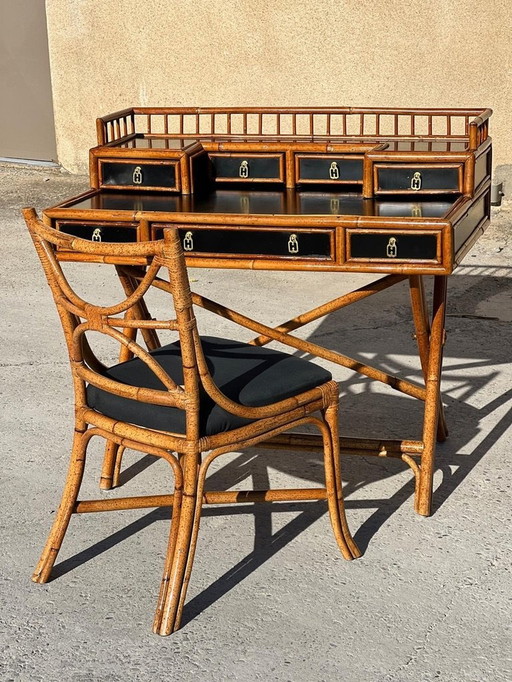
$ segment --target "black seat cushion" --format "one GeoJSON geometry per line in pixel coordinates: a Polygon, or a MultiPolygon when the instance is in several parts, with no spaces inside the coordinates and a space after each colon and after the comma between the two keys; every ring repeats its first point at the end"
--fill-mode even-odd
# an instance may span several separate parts
{"type": "MultiPolygon", "coordinates": [[[[280,401],[321,385],[332,378],[328,371],[310,362],[279,351],[220,338],[202,337],[203,350],[213,379],[222,392],[231,399],[247,406],[262,406],[280,401]]],[[[87,400],[90,407],[111,418],[158,430],[185,433],[185,412],[180,409],[145,403],[121,397],[90,385],[87,388],[87,400]]],[[[200,404],[200,425],[201,435],[210,435],[230,430],[248,424],[253,420],[232,415],[217,405],[203,392],[200,404]]],[[[145,363],[138,358],[110,367],[104,375],[122,383],[145,388],[164,389],[163,385],[145,363]]],[[[173,343],[152,351],[152,355],[177,384],[183,384],[183,377],[179,343],[173,343]]]]}

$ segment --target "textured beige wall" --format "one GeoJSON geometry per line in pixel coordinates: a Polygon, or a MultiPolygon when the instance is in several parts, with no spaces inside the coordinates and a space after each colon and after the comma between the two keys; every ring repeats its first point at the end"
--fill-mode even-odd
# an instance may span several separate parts
{"type": "Polygon", "coordinates": [[[496,164],[512,163],[511,113],[512,109],[512,23],[511,0],[404,2],[393,0],[160,0],[46,0],[59,161],[73,173],[87,170],[87,149],[95,144],[94,118],[128,106],[307,105],[463,107],[492,107],[495,112],[491,122],[496,164]]]}

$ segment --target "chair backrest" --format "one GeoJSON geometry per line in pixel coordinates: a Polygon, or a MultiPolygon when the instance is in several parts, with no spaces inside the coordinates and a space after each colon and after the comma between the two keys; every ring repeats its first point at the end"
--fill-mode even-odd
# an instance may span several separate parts
{"type": "Polygon", "coordinates": [[[38,217],[34,209],[25,208],[23,214],[54,297],[65,335],[74,383],[76,404],[80,407],[86,405],[86,383],[120,396],[148,403],[184,409],[186,414],[186,438],[196,440],[199,436],[199,389],[200,381],[197,358],[198,351],[202,355],[184,257],[177,229],[171,228],[165,230],[164,239],[160,241],[120,244],[84,240],[45,226],[38,217]],[[109,306],[97,305],[85,300],[75,292],[56,257],[58,248],[108,263],[114,263],[130,257],[147,263],[146,273],[138,280],[119,271],[120,278],[126,297],[109,306]],[[120,358],[125,359],[135,356],[147,365],[163,385],[164,389],[139,388],[121,383],[105,376],[105,367],[94,351],[86,336],[87,332],[98,332],[111,338],[119,344],[120,358]],[[157,330],[174,330],[179,336],[183,369],[183,384],[178,384],[135,338],[138,329],[144,337],[147,345],[156,347],[155,336],[157,330]],[[174,311],[172,319],[156,320],[148,318],[144,297],[162,268],[168,271],[174,311]]]}

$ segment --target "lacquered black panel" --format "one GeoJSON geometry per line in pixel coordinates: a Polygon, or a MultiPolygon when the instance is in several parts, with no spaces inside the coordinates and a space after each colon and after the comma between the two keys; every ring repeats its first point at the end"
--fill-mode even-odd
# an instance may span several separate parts
{"type": "MultiPolygon", "coordinates": [[[[247,256],[270,256],[304,258],[331,258],[331,241],[329,233],[317,231],[311,233],[273,230],[227,230],[211,228],[198,229],[191,226],[193,229],[180,229],[179,232],[185,253],[194,254],[223,254],[247,256]]],[[[163,238],[163,227],[155,226],[153,234],[155,239],[163,238]]]]}
{"type": "Polygon", "coordinates": [[[324,158],[318,158],[302,156],[299,159],[299,166],[298,183],[302,180],[317,180],[321,182],[336,180],[343,182],[357,182],[362,181],[363,173],[363,163],[362,159],[350,159],[327,156],[324,158]],[[337,165],[331,170],[333,163],[337,165]],[[332,175],[339,176],[333,178],[332,175]]]}
{"type": "Polygon", "coordinates": [[[174,163],[168,164],[148,164],[134,162],[133,164],[129,163],[102,162],[102,184],[106,186],[112,185],[117,186],[163,187],[171,189],[176,188],[176,169],[174,163]]]}
{"type": "Polygon", "coordinates": [[[211,162],[206,152],[194,155],[190,161],[191,165],[192,187],[192,192],[200,195],[208,194],[211,190],[213,175],[211,162]]]}
{"type": "Polygon", "coordinates": [[[319,192],[311,191],[297,193],[297,199],[295,212],[299,214],[342,215],[353,215],[357,216],[366,215],[367,208],[371,211],[372,207],[372,203],[355,194],[349,195],[345,195],[332,192],[319,192]]]}
{"type": "Polygon", "coordinates": [[[239,181],[275,180],[277,182],[281,180],[280,164],[281,156],[272,157],[260,156],[210,156],[214,170],[214,175],[219,181],[223,178],[235,179],[239,181]]]}
{"type": "Polygon", "coordinates": [[[101,191],[90,197],[77,202],[72,206],[81,210],[94,209],[109,211],[115,210],[138,211],[151,211],[174,212],[185,210],[189,210],[190,195],[171,194],[167,192],[144,192],[101,191]]]}
{"type": "Polygon", "coordinates": [[[490,199],[489,193],[488,193],[476,202],[468,212],[466,216],[454,225],[454,248],[455,252],[458,252],[465,242],[471,235],[480,222],[483,220],[487,213],[490,199]]]}
{"type": "Polygon", "coordinates": [[[59,225],[59,230],[67,234],[89,240],[105,242],[132,242],[137,241],[137,231],[135,227],[114,225],[108,223],[100,225],[96,224],[78,223],[61,223],[59,225]]]}
{"type": "Polygon", "coordinates": [[[436,260],[437,248],[437,235],[421,234],[369,233],[351,233],[350,238],[350,258],[357,258],[387,260],[436,260]]]}
{"type": "Polygon", "coordinates": [[[439,168],[403,167],[397,166],[378,168],[378,190],[397,190],[414,191],[411,187],[411,182],[415,173],[418,172],[421,176],[420,191],[429,191],[433,190],[442,191],[459,190],[459,172],[458,168],[439,168]]]}
{"type": "Polygon", "coordinates": [[[323,191],[297,192],[293,190],[271,191],[265,189],[260,191],[244,189],[218,189],[204,195],[174,195],[164,192],[139,192],[99,191],[92,195],[65,205],[68,210],[123,210],[131,212],[138,211],[209,213],[246,213],[248,205],[250,214],[288,214],[309,215],[313,214],[371,216],[382,215],[393,217],[420,215],[435,217],[444,217],[458,197],[444,197],[442,202],[421,196],[415,197],[414,201],[394,197],[389,199],[367,200],[362,199],[361,194],[323,191]]]}
{"type": "Polygon", "coordinates": [[[477,159],[475,163],[474,184],[476,189],[480,184],[491,172],[491,154],[492,153],[488,152],[483,154],[477,159]]]}
{"type": "Polygon", "coordinates": [[[459,196],[443,197],[443,201],[427,200],[414,201],[408,200],[384,200],[380,198],[373,201],[373,211],[372,215],[391,217],[412,217],[416,218],[431,217],[442,217],[446,215],[457,200],[459,196]]]}
{"type": "Polygon", "coordinates": [[[199,197],[195,195],[192,199],[191,211],[201,213],[229,213],[252,214],[280,214],[287,213],[287,194],[281,191],[247,191],[241,190],[221,190],[199,197]]]}

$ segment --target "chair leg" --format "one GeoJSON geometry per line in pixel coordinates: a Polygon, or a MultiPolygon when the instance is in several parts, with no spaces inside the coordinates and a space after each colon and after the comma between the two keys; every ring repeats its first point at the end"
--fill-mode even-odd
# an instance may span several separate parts
{"type": "Polygon", "coordinates": [[[112,441],[107,441],[106,443],[100,481],[99,486],[101,490],[109,490],[119,486],[119,478],[122,460],[122,458],[125,448],[112,441]]]}
{"type": "Polygon", "coordinates": [[[163,573],[154,621],[153,631],[158,633],[162,619],[162,616],[167,597],[174,557],[176,549],[179,525],[183,499],[183,490],[175,488],[173,496],[172,512],[169,537],[163,573]]]}
{"type": "Polygon", "coordinates": [[[324,463],[328,506],[331,523],[335,537],[343,557],[348,560],[360,557],[361,552],[353,539],[349,529],[345,513],[342,488],[338,427],[338,404],[332,404],[324,410],[324,417],[327,428],[323,430],[324,450],[324,463]]]}
{"type": "Polygon", "coordinates": [[[189,551],[182,586],[181,593],[179,597],[175,621],[176,625],[175,630],[179,629],[187,591],[191,576],[196,549],[202,511],[205,483],[207,472],[213,457],[208,457],[199,469],[197,488],[196,500],[189,551]]]}
{"type": "Polygon", "coordinates": [[[179,492],[176,506],[176,492],[173,507],[173,517],[171,523],[171,530],[159,597],[152,631],[162,636],[166,636],[179,629],[181,620],[181,612],[188,584],[185,580],[187,568],[190,564],[194,554],[197,533],[193,532],[197,495],[196,490],[197,486],[198,460],[198,455],[187,455],[183,458],[184,466],[184,488],[183,493],[179,492]]]}
{"type": "Polygon", "coordinates": [[[65,534],[76,503],[84,472],[86,451],[89,438],[86,432],[75,430],[70,465],[59,508],[44,549],[32,577],[33,581],[39,583],[47,582],[61,546],[65,534]]]}
{"type": "Polygon", "coordinates": [[[122,461],[125,449],[125,446],[120,446],[117,451],[112,480],[112,487],[116,488],[120,486],[120,477],[122,461]]]}

